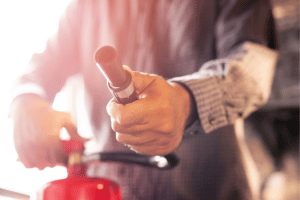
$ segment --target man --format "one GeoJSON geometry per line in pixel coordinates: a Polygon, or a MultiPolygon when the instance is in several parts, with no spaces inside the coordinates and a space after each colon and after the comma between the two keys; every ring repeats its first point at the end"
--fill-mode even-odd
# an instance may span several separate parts
{"type": "Polygon", "coordinates": [[[187,1],[161,1],[157,0],[145,1],[87,1],[79,0],[72,3],[63,17],[57,34],[49,40],[46,50],[41,54],[34,54],[29,65],[29,71],[19,79],[14,90],[14,100],[12,104],[11,115],[14,121],[14,131],[15,145],[20,159],[27,168],[36,167],[40,169],[65,163],[59,136],[60,128],[65,127],[73,139],[86,140],[77,134],[75,123],[70,114],[53,110],[51,105],[57,92],[62,88],[68,78],[78,74],[83,75],[85,104],[94,136],[90,147],[97,151],[137,151],[141,153],[153,155],[164,155],[174,151],[178,153],[182,163],[174,170],[166,171],[116,163],[102,163],[89,169],[90,175],[110,178],[121,185],[124,199],[247,199],[256,198],[252,195],[242,164],[237,171],[237,165],[222,156],[223,150],[237,144],[226,142],[230,136],[226,132],[228,125],[234,124],[236,120],[245,118],[268,100],[277,57],[274,30],[270,6],[267,0],[255,1],[251,0],[187,1]],[[95,51],[104,44],[115,47],[123,63],[131,68],[125,67],[132,75],[134,86],[139,96],[138,100],[125,106],[110,100],[111,96],[106,86],[106,80],[96,67],[93,57],[95,51]],[[236,177],[235,181],[230,177],[236,177]]]}

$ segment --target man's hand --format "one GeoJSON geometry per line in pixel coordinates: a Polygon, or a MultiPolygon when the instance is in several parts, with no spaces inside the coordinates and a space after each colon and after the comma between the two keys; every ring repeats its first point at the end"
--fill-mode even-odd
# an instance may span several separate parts
{"type": "Polygon", "coordinates": [[[107,111],[111,118],[112,129],[116,132],[116,140],[126,145],[132,149],[141,153],[152,155],[165,155],[170,153],[176,149],[180,144],[186,123],[187,120],[190,113],[190,95],[182,86],[176,83],[170,83],[158,76],[131,71],[128,67],[124,68],[132,74],[132,80],[137,93],[138,93],[139,99],[131,103],[124,105],[116,103],[116,101],[112,99],[107,106],[107,111]]]}
{"type": "Polygon", "coordinates": [[[53,167],[57,165],[66,165],[67,161],[67,155],[64,154],[60,137],[60,132],[63,127],[67,130],[71,138],[77,140],[86,141],[77,134],[77,130],[69,113],[53,110],[51,106],[46,101],[35,95],[22,95],[14,100],[12,104],[10,115],[12,117],[14,126],[14,144],[19,157],[18,159],[23,163],[26,168],[31,168],[36,167],[41,170],[48,166],[53,167]]]}

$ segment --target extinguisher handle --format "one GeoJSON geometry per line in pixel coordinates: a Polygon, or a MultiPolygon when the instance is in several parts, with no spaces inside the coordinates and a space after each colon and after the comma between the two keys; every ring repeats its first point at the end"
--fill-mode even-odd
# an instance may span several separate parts
{"type": "Polygon", "coordinates": [[[179,160],[175,154],[173,153],[163,156],[156,156],[144,155],[135,153],[113,152],[100,152],[102,153],[97,153],[83,156],[82,161],[86,163],[95,161],[118,162],[126,163],[135,164],[151,167],[154,167],[160,169],[171,169],[177,166],[179,162],[179,160]]]}

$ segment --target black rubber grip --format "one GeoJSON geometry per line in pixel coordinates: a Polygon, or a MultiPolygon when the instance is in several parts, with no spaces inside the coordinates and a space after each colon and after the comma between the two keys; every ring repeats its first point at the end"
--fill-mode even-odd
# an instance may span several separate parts
{"type": "Polygon", "coordinates": [[[103,153],[98,153],[90,155],[85,158],[86,162],[92,162],[96,160],[104,162],[119,162],[123,163],[136,164],[144,166],[157,168],[162,169],[171,169],[177,166],[179,162],[179,161],[176,155],[172,153],[165,156],[156,156],[144,155],[135,153],[113,152],[101,152],[103,153]]]}

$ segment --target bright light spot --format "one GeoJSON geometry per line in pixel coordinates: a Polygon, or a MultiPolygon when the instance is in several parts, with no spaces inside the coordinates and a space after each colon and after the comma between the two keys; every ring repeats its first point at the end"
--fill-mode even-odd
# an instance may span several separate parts
{"type": "Polygon", "coordinates": [[[154,156],[151,158],[151,162],[152,162],[156,163],[159,168],[162,168],[167,166],[168,164],[168,162],[166,158],[162,156],[154,156]]]}
{"type": "Polygon", "coordinates": [[[4,196],[0,196],[0,200],[17,200],[15,198],[5,197],[4,196]]]}
{"type": "Polygon", "coordinates": [[[98,184],[97,187],[100,191],[101,190],[104,188],[104,185],[102,184],[98,184]]]}
{"type": "Polygon", "coordinates": [[[60,92],[56,94],[55,99],[52,106],[53,108],[54,109],[60,111],[66,111],[67,105],[67,97],[66,93],[62,92],[60,92]]]}
{"type": "Polygon", "coordinates": [[[71,139],[70,136],[65,128],[62,128],[61,132],[60,130],[60,139],[63,140],[70,140],[71,139]]]}
{"type": "Polygon", "coordinates": [[[36,169],[25,169],[21,163],[16,161],[17,154],[14,148],[12,129],[12,125],[11,121],[8,122],[7,117],[10,104],[9,91],[13,82],[24,70],[33,53],[38,53],[43,51],[48,37],[57,31],[59,17],[71,0],[10,0],[8,1],[0,1],[0,23],[1,27],[0,38],[0,65],[2,70],[0,74],[0,89],[1,93],[0,108],[0,124],[3,134],[0,134],[0,156],[2,161],[0,169],[0,188],[14,191],[26,194],[32,194],[46,182],[57,179],[66,177],[66,169],[62,167],[48,168],[42,171],[36,169]]]}

